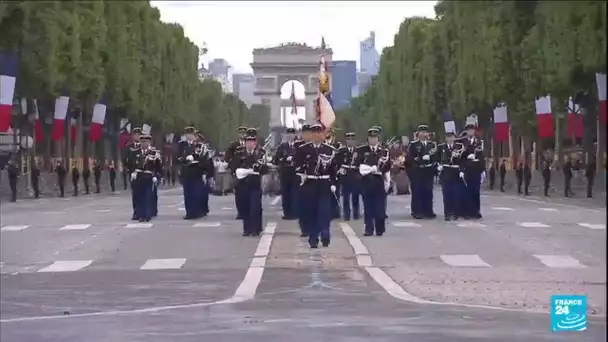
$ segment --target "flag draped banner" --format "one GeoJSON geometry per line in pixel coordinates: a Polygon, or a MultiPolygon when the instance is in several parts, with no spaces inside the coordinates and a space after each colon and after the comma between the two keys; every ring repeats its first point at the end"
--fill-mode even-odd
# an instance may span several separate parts
{"type": "Polygon", "coordinates": [[[601,123],[605,125],[607,121],[607,110],[608,112],[607,103],[607,94],[606,73],[596,73],[596,81],[599,103],[600,107],[599,108],[599,118],[601,123]]]}
{"type": "Polygon", "coordinates": [[[539,138],[546,138],[553,137],[554,133],[554,128],[553,115],[551,105],[551,98],[549,93],[545,97],[538,97],[535,101],[536,116],[537,120],[539,138]]]}
{"type": "Polygon", "coordinates": [[[10,127],[12,115],[12,110],[18,67],[18,57],[16,53],[7,53],[3,54],[0,54],[0,132],[7,132],[10,127]]]}
{"type": "Polygon", "coordinates": [[[456,134],[456,127],[452,112],[448,109],[447,108],[443,111],[442,116],[444,125],[444,129],[445,133],[451,132],[452,133],[456,134]]]}
{"type": "Polygon", "coordinates": [[[506,104],[502,104],[494,108],[493,112],[494,130],[494,137],[495,141],[500,142],[509,141],[510,126],[508,122],[508,113],[506,104]]]}
{"type": "Polygon", "coordinates": [[[580,138],[583,136],[583,118],[581,114],[580,107],[579,105],[574,103],[571,96],[568,102],[567,131],[567,135],[571,137],[580,138]]]}
{"type": "Polygon", "coordinates": [[[319,85],[317,105],[317,120],[327,129],[331,128],[336,118],[331,98],[328,65],[325,56],[325,51],[326,47],[324,39],[323,37],[322,40],[321,46],[322,52],[319,67],[319,85]]]}
{"type": "Polygon", "coordinates": [[[62,95],[56,99],[55,104],[53,120],[53,124],[51,137],[53,141],[58,141],[63,139],[65,134],[65,122],[69,105],[69,97],[66,95],[62,95]]]}
{"type": "Polygon", "coordinates": [[[292,107],[291,114],[293,115],[297,115],[297,101],[295,93],[295,82],[292,81],[292,83],[290,99],[292,103],[292,107]]]}
{"type": "Polygon", "coordinates": [[[107,108],[104,97],[94,106],[91,124],[89,130],[89,141],[94,142],[99,141],[103,136],[103,125],[105,120],[106,112],[107,108]]]}

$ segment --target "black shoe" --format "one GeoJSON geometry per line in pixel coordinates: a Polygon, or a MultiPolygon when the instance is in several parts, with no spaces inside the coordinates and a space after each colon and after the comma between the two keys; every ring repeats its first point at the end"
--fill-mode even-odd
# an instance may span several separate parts
{"type": "Polygon", "coordinates": [[[445,216],[444,219],[446,221],[451,221],[452,219],[452,217],[450,216],[445,216]]]}
{"type": "Polygon", "coordinates": [[[452,219],[450,220],[455,220],[453,221],[458,220],[458,216],[453,215],[449,217],[452,219]]]}
{"type": "Polygon", "coordinates": [[[324,247],[328,247],[330,243],[330,240],[328,239],[322,239],[322,246],[324,247]]]}
{"type": "Polygon", "coordinates": [[[251,236],[251,233],[247,232],[244,232],[242,235],[242,236],[247,237],[247,236],[251,236]]]}
{"type": "Polygon", "coordinates": [[[373,233],[369,232],[365,232],[364,235],[365,236],[373,236],[373,233]]]}
{"type": "Polygon", "coordinates": [[[358,216],[353,216],[353,220],[358,220],[361,218],[358,216]]]}
{"type": "Polygon", "coordinates": [[[380,237],[383,236],[384,232],[376,232],[376,236],[380,237]]]}
{"type": "Polygon", "coordinates": [[[420,215],[416,214],[412,214],[412,217],[415,219],[423,219],[424,217],[420,215]]]}
{"type": "Polygon", "coordinates": [[[149,218],[144,220],[146,221],[144,222],[149,222],[152,220],[149,218]]]}
{"type": "Polygon", "coordinates": [[[437,215],[434,213],[432,213],[428,215],[427,214],[427,218],[432,219],[436,218],[437,215]]]}
{"type": "Polygon", "coordinates": [[[311,248],[315,249],[318,248],[318,245],[314,244],[311,244],[310,247],[311,248]]]}
{"type": "Polygon", "coordinates": [[[347,217],[342,220],[346,222],[350,221],[350,218],[347,218],[347,217]]]}
{"type": "Polygon", "coordinates": [[[254,232],[250,235],[255,236],[260,236],[261,234],[261,232],[254,232]]]}
{"type": "Polygon", "coordinates": [[[300,237],[309,237],[309,234],[305,233],[301,233],[300,237]]]}
{"type": "Polygon", "coordinates": [[[244,218],[240,215],[237,215],[235,219],[237,220],[241,220],[244,218]]]}
{"type": "Polygon", "coordinates": [[[289,216],[285,215],[283,215],[282,218],[284,220],[288,220],[291,218],[289,216]]]}
{"type": "Polygon", "coordinates": [[[188,215],[186,215],[182,218],[185,220],[190,220],[194,218],[195,217],[188,215]]]}
{"type": "Polygon", "coordinates": [[[482,214],[478,213],[473,217],[476,219],[482,219],[483,215],[482,217],[482,214]]]}
{"type": "Polygon", "coordinates": [[[138,215],[133,214],[132,216],[132,220],[136,221],[140,219],[136,216],[138,215]]]}
{"type": "Polygon", "coordinates": [[[144,223],[142,222],[146,222],[146,220],[142,218],[141,218],[137,221],[144,223]]]}

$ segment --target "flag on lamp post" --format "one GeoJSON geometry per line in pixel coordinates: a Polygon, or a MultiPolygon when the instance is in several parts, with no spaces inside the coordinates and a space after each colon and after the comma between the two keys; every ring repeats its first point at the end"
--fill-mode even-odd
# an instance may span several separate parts
{"type": "Polygon", "coordinates": [[[493,111],[494,131],[494,140],[498,142],[503,142],[509,140],[510,126],[508,120],[508,114],[507,105],[503,103],[495,107],[493,111]]]}
{"type": "Polygon", "coordinates": [[[51,137],[53,141],[58,141],[63,139],[65,134],[65,122],[67,115],[69,104],[69,97],[67,96],[67,92],[64,91],[61,96],[56,99],[55,104],[53,120],[52,134],[51,137]]]}
{"type": "Polygon", "coordinates": [[[12,115],[12,111],[18,67],[18,57],[16,53],[5,53],[0,55],[0,132],[7,132],[10,127],[12,115]]]}
{"type": "Polygon", "coordinates": [[[535,101],[536,116],[537,120],[539,138],[546,138],[553,137],[554,133],[554,126],[552,110],[551,105],[551,99],[550,94],[546,94],[548,95],[542,97],[538,97],[535,101]]]}
{"type": "Polygon", "coordinates": [[[105,119],[107,107],[106,105],[106,101],[103,96],[102,99],[94,106],[91,124],[89,130],[89,141],[94,142],[99,141],[103,136],[103,126],[105,119]]]}
{"type": "Polygon", "coordinates": [[[607,118],[607,110],[608,112],[607,103],[607,85],[606,81],[607,81],[605,73],[596,73],[596,82],[599,102],[600,106],[599,111],[599,119],[602,124],[606,124],[607,118]]]}

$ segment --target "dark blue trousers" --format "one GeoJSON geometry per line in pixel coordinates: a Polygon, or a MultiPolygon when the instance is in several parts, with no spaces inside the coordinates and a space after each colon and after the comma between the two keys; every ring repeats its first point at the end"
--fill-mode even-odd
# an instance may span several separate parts
{"type": "Polygon", "coordinates": [[[354,174],[348,174],[342,177],[341,190],[342,204],[343,218],[346,220],[350,220],[352,212],[352,218],[356,220],[359,219],[360,213],[360,205],[359,198],[361,194],[360,183],[360,179],[354,174]]]}
{"type": "Polygon", "coordinates": [[[289,172],[283,172],[280,176],[281,196],[282,208],[283,212],[283,216],[293,218],[297,217],[298,203],[298,190],[299,186],[300,178],[294,174],[289,172]]]}
{"type": "Polygon", "coordinates": [[[244,191],[242,183],[238,180],[237,182],[234,189],[235,199],[235,205],[237,212],[237,216],[241,218],[242,218],[243,214],[243,208],[245,204],[243,203],[245,202],[247,197],[246,196],[243,192],[244,191]]]}
{"type": "Polygon", "coordinates": [[[365,232],[369,234],[383,234],[386,229],[386,192],[384,188],[384,181],[382,177],[377,175],[368,175],[363,178],[361,187],[362,191],[364,206],[364,214],[365,232]]]}
{"type": "Polygon", "coordinates": [[[461,200],[461,194],[462,180],[457,177],[449,178],[445,176],[442,180],[442,192],[444,211],[444,216],[449,217],[454,216],[458,216],[461,212],[460,206],[461,200]]]}
{"type": "Polygon", "coordinates": [[[305,191],[304,186],[298,183],[297,192],[298,199],[299,197],[297,210],[298,218],[298,223],[302,234],[308,234],[308,229],[310,217],[307,216],[309,211],[308,207],[310,206],[310,202],[308,196],[309,192],[305,191]]]}
{"type": "MultiPolygon", "coordinates": [[[[243,232],[251,234],[260,233],[262,232],[262,191],[259,183],[253,182],[253,184],[245,184],[241,187],[242,193],[241,195],[244,197],[242,210],[243,218],[243,232]]],[[[248,181],[240,181],[244,183],[248,181]]]]}
{"type": "Polygon", "coordinates": [[[209,213],[209,197],[210,189],[207,183],[201,181],[201,186],[199,195],[200,197],[201,210],[201,214],[205,215],[209,213]]]}
{"type": "Polygon", "coordinates": [[[466,186],[464,187],[463,196],[463,216],[473,217],[480,214],[480,199],[481,175],[476,172],[465,172],[465,178],[466,186]]]}
{"type": "MultiPolygon", "coordinates": [[[[132,201],[133,214],[134,218],[137,218],[137,209],[136,211],[137,205],[137,195],[135,187],[136,187],[135,182],[136,181],[130,180],[130,186],[132,201]]],[[[130,178],[130,173],[129,176],[130,178]]]]}
{"type": "Polygon", "coordinates": [[[328,180],[322,180],[308,179],[300,190],[305,193],[304,197],[308,199],[305,209],[301,216],[306,217],[304,221],[305,225],[305,229],[309,234],[309,244],[317,247],[320,237],[322,241],[329,241],[330,237],[330,226],[332,218],[332,211],[331,202],[335,200],[331,192],[328,180]]]}
{"type": "Polygon", "coordinates": [[[433,205],[434,172],[431,168],[427,168],[419,170],[417,177],[417,197],[419,201],[419,206],[420,214],[425,216],[434,214],[433,205]]]}
{"type": "Polygon", "coordinates": [[[137,202],[136,203],[136,214],[139,219],[148,220],[152,219],[153,211],[153,183],[151,178],[147,177],[138,177],[135,182],[131,182],[135,189],[137,202]]]}
{"type": "Polygon", "coordinates": [[[152,197],[152,217],[156,217],[158,214],[158,189],[157,185],[155,185],[153,186],[152,197]]]}
{"type": "Polygon", "coordinates": [[[186,216],[194,218],[200,216],[200,193],[202,186],[202,180],[194,178],[184,178],[182,184],[183,188],[184,202],[185,206],[186,216]]]}

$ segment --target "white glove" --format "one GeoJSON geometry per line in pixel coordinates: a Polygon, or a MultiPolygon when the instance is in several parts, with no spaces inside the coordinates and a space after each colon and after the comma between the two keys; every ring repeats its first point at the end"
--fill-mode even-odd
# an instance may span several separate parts
{"type": "Polygon", "coordinates": [[[480,184],[483,184],[485,180],[486,176],[486,172],[485,171],[481,173],[480,184]]]}
{"type": "Polygon", "coordinates": [[[473,160],[475,159],[475,155],[473,154],[469,154],[467,157],[468,160],[473,160]]]}
{"type": "Polygon", "coordinates": [[[193,161],[194,159],[195,158],[191,155],[188,155],[186,158],[187,161],[193,161]]]}
{"type": "Polygon", "coordinates": [[[307,179],[306,174],[301,174],[299,175],[301,179],[300,185],[303,185],[306,180],[307,179]]]}
{"type": "Polygon", "coordinates": [[[155,185],[158,181],[157,177],[153,177],[152,180],[155,185]]]}
{"type": "Polygon", "coordinates": [[[428,161],[430,160],[430,156],[428,155],[424,155],[422,158],[423,160],[428,161]]]}
{"type": "Polygon", "coordinates": [[[375,165],[373,166],[371,166],[371,172],[374,173],[378,172],[377,166],[375,165]]]}
{"type": "Polygon", "coordinates": [[[440,173],[443,169],[443,166],[442,165],[438,165],[437,168],[437,169],[440,173]]]}
{"type": "Polygon", "coordinates": [[[214,188],[215,186],[215,182],[214,178],[209,178],[207,181],[207,183],[210,188],[214,188]]]}
{"type": "Polygon", "coordinates": [[[137,176],[137,173],[136,172],[132,172],[131,175],[131,180],[136,180],[137,176]]]}
{"type": "Polygon", "coordinates": [[[362,176],[365,176],[371,173],[372,173],[372,171],[373,167],[370,166],[365,164],[361,164],[359,167],[359,171],[362,176]]]}
{"type": "Polygon", "coordinates": [[[246,177],[250,174],[250,169],[241,168],[237,168],[235,171],[235,172],[237,179],[242,179],[246,177]]]}
{"type": "Polygon", "coordinates": [[[335,185],[331,185],[330,188],[331,192],[334,193],[335,193],[337,189],[335,185]]]}
{"type": "Polygon", "coordinates": [[[460,178],[463,179],[464,179],[464,172],[460,172],[459,175],[460,178]]]}
{"type": "Polygon", "coordinates": [[[292,156],[289,156],[285,159],[289,162],[292,161],[292,156]]]}
{"type": "Polygon", "coordinates": [[[206,183],[207,179],[207,176],[206,175],[202,175],[202,179],[203,183],[206,183]]]}

